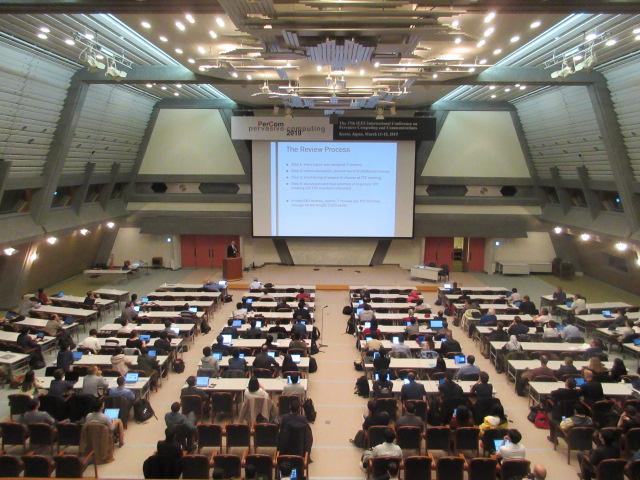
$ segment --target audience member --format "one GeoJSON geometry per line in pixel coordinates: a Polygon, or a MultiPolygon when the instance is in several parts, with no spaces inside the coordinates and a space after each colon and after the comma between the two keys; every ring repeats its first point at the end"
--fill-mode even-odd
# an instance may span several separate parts
{"type": "Polygon", "coordinates": [[[574,296],[574,300],[570,306],[571,309],[574,314],[579,314],[586,313],[586,298],[580,294],[576,293],[574,296]]]}
{"type": "Polygon", "coordinates": [[[597,401],[602,400],[604,397],[602,386],[600,382],[594,380],[594,373],[586,368],[583,372],[583,376],[585,380],[585,382],[579,389],[582,396],[584,402],[591,405],[597,401]]]}
{"type": "Polygon", "coordinates": [[[626,376],[628,373],[623,361],[621,358],[615,358],[613,361],[612,368],[608,373],[609,377],[608,381],[612,382],[617,383],[621,381],[623,376],[626,376]]]}
{"type": "Polygon", "coordinates": [[[420,427],[421,430],[425,430],[424,429],[425,424],[422,418],[415,414],[415,410],[416,410],[414,402],[407,402],[404,407],[405,413],[397,419],[395,423],[397,428],[407,426],[411,426],[420,427]]]}
{"type": "Polygon", "coordinates": [[[458,428],[475,426],[475,423],[470,411],[469,408],[464,405],[460,405],[454,409],[453,415],[449,423],[450,428],[454,430],[458,428]]]}
{"type": "Polygon", "coordinates": [[[495,326],[497,323],[497,317],[494,309],[488,309],[486,313],[481,317],[479,322],[478,323],[479,326],[495,326]]]}
{"type": "Polygon", "coordinates": [[[192,410],[187,416],[180,412],[181,408],[181,402],[175,402],[171,404],[171,411],[165,414],[165,422],[167,430],[170,434],[175,436],[176,441],[180,440],[179,442],[186,450],[191,451],[193,448],[193,438],[196,432],[196,428],[195,424],[196,420],[195,414],[192,410]]]}
{"type": "Polygon", "coordinates": [[[449,353],[458,352],[462,352],[462,348],[459,342],[453,338],[453,334],[451,331],[447,331],[445,338],[442,339],[441,344],[440,352],[442,356],[446,356],[449,353]]]}
{"type": "Polygon", "coordinates": [[[112,369],[116,371],[121,375],[125,375],[129,371],[126,361],[126,357],[121,349],[117,349],[111,357],[110,362],[111,360],[112,369]]]}
{"type": "Polygon", "coordinates": [[[557,323],[553,320],[549,320],[547,324],[543,330],[543,339],[547,339],[560,338],[560,333],[558,329],[557,328],[557,323]]]}
{"type": "Polygon", "coordinates": [[[515,316],[513,322],[507,331],[509,335],[524,335],[529,333],[529,327],[524,324],[519,316],[515,316]]]}
{"type": "Polygon", "coordinates": [[[391,353],[391,357],[396,358],[411,358],[411,351],[409,347],[404,343],[404,336],[400,335],[394,338],[394,342],[392,344],[391,353]]]}
{"type": "Polygon", "coordinates": [[[415,374],[414,372],[409,372],[407,375],[407,379],[408,383],[403,384],[401,390],[401,401],[414,400],[426,400],[426,391],[423,384],[416,381],[415,374]]]}
{"type": "Polygon", "coordinates": [[[481,436],[487,429],[508,429],[508,421],[504,411],[503,407],[500,403],[496,403],[491,407],[490,414],[484,417],[483,422],[479,426],[481,436]]]}
{"type": "Polygon", "coordinates": [[[43,423],[50,425],[54,425],[56,421],[49,413],[39,410],[39,402],[37,398],[32,398],[29,402],[27,411],[19,417],[19,422],[25,425],[30,425],[34,424],[43,423]]]}
{"type": "Polygon", "coordinates": [[[203,355],[201,361],[200,370],[207,372],[209,377],[219,377],[219,367],[218,362],[213,356],[211,347],[207,346],[202,349],[203,355]]]}
{"type": "Polygon", "coordinates": [[[519,292],[517,288],[512,288],[511,292],[508,298],[509,303],[516,304],[516,302],[520,302],[522,301],[522,297],[519,292]]]}
{"type": "Polygon", "coordinates": [[[583,335],[579,328],[574,325],[574,320],[571,318],[567,318],[565,321],[565,326],[561,333],[561,337],[562,337],[564,341],[570,341],[573,339],[582,339],[583,335]]]}
{"type": "Polygon", "coordinates": [[[306,395],[306,391],[304,387],[300,382],[300,378],[299,374],[294,373],[288,377],[288,381],[284,386],[282,392],[283,395],[298,395],[303,401],[306,395]],[[290,384],[289,382],[290,378],[290,384]]]}
{"type": "Polygon", "coordinates": [[[566,301],[567,297],[566,293],[561,286],[558,286],[554,292],[553,291],[552,297],[555,304],[564,304],[566,301]]]}
{"type": "Polygon", "coordinates": [[[564,375],[574,375],[579,373],[577,369],[573,363],[574,359],[570,356],[565,356],[563,364],[559,368],[557,374],[560,378],[564,375]]]}
{"type": "Polygon", "coordinates": [[[73,353],[69,349],[69,345],[64,343],[59,344],[59,348],[56,359],[56,366],[61,369],[65,372],[71,371],[74,360],[73,353]]]}
{"type": "Polygon", "coordinates": [[[284,455],[296,455],[301,456],[310,455],[313,443],[313,435],[308,421],[305,416],[300,414],[301,404],[298,398],[293,398],[290,403],[290,412],[281,416],[280,421],[280,426],[278,438],[278,452],[284,455]]]}
{"type": "Polygon", "coordinates": [[[53,379],[50,384],[48,391],[48,395],[61,398],[65,398],[73,392],[74,382],[64,380],[64,375],[65,373],[63,369],[59,368],[53,372],[53,379]]]}
{"type": "Polygon", "coordinates": [[[489,374],[483,371],[479,373],[479,378],[477,382],[473,385],[471,389],[471,393],[477,397],[475,398],[492,398],[493,394],[493,388],[489,381],[489,374]]]}
{"type": "Polygon", "coordinates": [[[90,411],[85,418],[85,423],[98,423],[106,425],[113,433],[115,440],[116,438],[120,447],[124,446],[124,429],[122,421],[118,418],[113,420],[103,413],[103,401],[97,401],[92,404],[90,411]]]}
{"type": "Polygon", "coordinates": [[[100,341],[97,336],[98,333],[96,329],[91,329],[88,336],[78,345],[79,348],[91,350],[92,353],[96,354],[100,351],[101,347],[100,341]]]}
{"type": "Polygon", "coordinates": [[[474,355],[468,355],[466,359],[466,364],[462,366],[458,369],[456,373],[455,378],[461,380],[475,380],[477,375],[479,375],[481,371],[479,367],[475,365],[475,360],[476,360],[474,355]]]}
{"type": "Polygon", "coordinates": [[[123,397],[133,402],[135,401],[135,393],[130,389],[125,386],[125,376],[121,376],[117,378],[117,387],[113,388],[109,388],[108,395],[112,397],[123,397]]]}
{"type": "Polygon", "coordinates": [[[522,436],[518,430],[513,429],[509,429],[506,436],[504,438],[505,442],[498,450],[496,453],[497,458],[502,460],[519,459],[525,459],[525,447],[521,444],[522,436]]]}
{"type": "Polygon", "coordinates": [[[240,351],[236,349],[232,352],[232,357],[228,361],[228,370],[236,370],[244,372],[246,371],[247,363],[245,359],[240,357],[240,351]]]}
{"type": "Polygon", "coordinates": [[[573,406],[574,413],[569,416],[563,416],[561,420],[559,421],[554,418],[550,419],[550,434],[548,438],[554,445],[558,445],[558,437],[564,438],[569,430],[574,427],[585,427],[593,425],[593,421],[588,415],[588,411],[585,406],[578,402],[573,406]]]}
{"type": "Polygon", "coordinates": [[[86,395],[90,395],[96,397],[100,397],[101,393],[100,390],[106,391],[109,387],[108,381],[101,376],[101,371],[95,366],[90,366],[88,370],[88,374],[83,378],[82,389],[82,394],[86,395]]]}
{"type": "Polygon", "coordinates": [[[391,428],[387,428],[384,432],[384,442],[364,452],[362,459],[363,468],[368,468],[368,463],[370,458],[383,457],[396,457],[401,460],[402,456],[402,450],[395,442],[395,431],[391,428]]]}
{"type": "Polygon", "coordinates": [[[528,295],[524,295],[522,301],[519,306],[519,310],[521,314],[530,315],[536,315],[537,311],[534,302],[531,301],[529,296],[528,295]]]}
{"type": "Polygon", "coordinates": [[[581,473],[582,480],[590,480],[595,477],[597,467],[602,460],[620,458],[620,450],[616,440],[615,432],[609,430],[600,430],[598,435],[601,444],[589,452],[578,452],[578,457],[581,473]]]}

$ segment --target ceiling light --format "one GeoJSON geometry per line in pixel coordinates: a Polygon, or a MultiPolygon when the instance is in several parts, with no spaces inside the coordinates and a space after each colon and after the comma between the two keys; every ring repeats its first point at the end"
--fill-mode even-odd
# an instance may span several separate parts
{"type": "Polygon", "coordinates": [[[216,19],[215,20],[217,25],[222,28],[226,25],[225,24],[224,20],[220,17],[216,17],[216,19]]]}
{"type": "Polygon", "coordinates": [[[197,63],[195,61],[195,59],[191,58],[190,58],[188,59],[188,63],[193,64],[197,63]]]}
{"type": "Polygon", "coordinates": [[[154,86],[150,83],[147,83],[146,85],[147,89],[148,87],[149,89],[153,87],[154,86]]]}
{"type": "Polygon", "coordinates": [[[272,29],[272,25],[270,24],[265,24],[263,27],[263,29],[272,29]]]}
{"type": "Polygon", "coordinates": [[[205,55],[206,54],[206,50],[205,47],[201,46],[199,46],[198,45],[197,50],[201,55],[205,55]]]}
{"type": "Polygon", "coordinates": [[[555,226],[553,230],[555,234],[561,234],[563,232],[563,228],[559,226],[555,226]]]}
{"type": "Polygon", "coordinates": [[[103,60],[104,58],[105,57],[101,54],[97,54],[95,58],[98,60],[103,60]]]}
{"type": "Polygon", "coordinates": [[[91,232],[88,229],[84,228],[82,229],[80,229],[79,233],[83,236],[85,236],[89,234],[91,232]]]}
{"type": "Polygon", "coordinates": [[[536,28],[540,27],[541,23],[541,21],[540,20],[536,20],[530,24],[530,28],[532,29],[536,29],[536,28]]]}
{"type": "Polygon", "coordinates": [[[39,33],[38,35],[37,33],[37,37],[43,40],[45,40],[49,37],[47,35],[43,33],[39,33]]]}
{"type": "Polygon", "coordinates": [[[18,252],[17,251],[15,248],[9,247],[4,249],[4,254],[7,256],[11,256],[18,252]]]}
{"type": "Polygon", "coordinates": [[[435,72],[432,76],[433,79],[437,79],[438,78],[438,74],[436,73],[435,72]]]}
{"type": "Polygon", "coordinates": [[[176,21],[175,24],[176,28],[179,30],[184,32],[186,29],[185,25],[180,21],[176,21]]]}
{"type": "Polygon", "coordinates": [[[248,74],[246,76],[247,81],[248,80],[252,80],[252,75],[248,74]]]}
{"type": "Polygon", "coordinates": [[[479,64],[483,65],[487,63],[487,59],[480,59],[479,62],[479,64]]]}
{"type": "Polygon", "coordinates": [[[47,238],[46,241],[48,244],[53,245],[57,243],[58,239],[54,236],[51,236],[47,238]]]}
{"type": "Polygon", "coordinates": [[[635,41],[640,41],[640,35],[636,35],[635,37],[635,41]]]}
{"type": "Polygon", "coordinates": [[[150,29],[151,28],[151,24],[147,21],[141,21],[140,25],[144,28],[146,29],[150,29]]]}
{"type": "Polygon", "coordinates": [[[162,35],[160,37],[159,35],[159,40],[166,43],[167,41],[168,43],[168,38],[166,36],[162,35]]]}
{"type": "Polygon", "coordinates": [[[50,33],[50,29],[48,27],[44,26],[40,28],[40,32],[45,33],[50,33]]]}
{"type": "Polygon", "coordinates": [[[462,42],[462,38],[461,37],[457,37],[454,39],[454,43],[456,44],[460,44],[462,42]]]}
{"type": "Polygon", "coordinates": [[[478,42],[477,43],[477,47],[479,48],[483,47],[486,43],[486,40],[483,39],[478,42]]]}
{"type": "Polygon", "coordinates": [[[502,53],[502,49],[500,48],[498,48],[493,51],[493,55],[500,55],[498,54],[502,53]]]}
{"type": "Polygon", "coordinates": [[[495,93],[494,95],[493,93],[491,96],[492,99],[495,99],[496,97],[495,93]]]}
{"type": "Polygon", "coordinates": [[[520,85],[521,84],[517,83],[515,85],[516,88],[520,87],[520,85]]]}
{"type": "Polygon", "coordinates": [[[175,53],[180,55],[183,54],[183,50],[180,48],[176,48],[175,51],[175,53]]]}
{"type": "Polygon", "coordinates": [[[585,242],[590,240],[591,239],[591,235],[587,233],[583,233],[580,235],[580,239],[585,242]]]}
{"type": "Polygon", "coordinates": [[[365,73],[365,71],[362,67],[359,71],[360,76],[363,76],[365,73]]]}
{"type": "Polygon", "coordinates": [[[162,87],[161,85],[161,90],[166,91],[167,89],[167,87],[163,85],[162,87]]]}
{"type": "Polygon", "coordinates": [[[638,34],[640,34],[640,28],[635,28],[632,33],[635,35],[638,34]]]}
{"type": "Polygon", "coordinates": [[[617,242],[615,245],[616,250],[620,251],[618,252],[623,252],[627,250],[628,248],[628,244],[624,242],[617,242]]]}
{"type": "Polygon", "coordinates": [[[377,68],[380,66],[380,62],[376,61],[374,64],[374,67],[377,68]]]}
{"type": "Polygon", "coordinates": [[[586,35],[585,39],[588,41],[592,41],[596,39],[598,35],[595,33],[590,33],[586,35]]]}
{"type": "Polygon", "coordinates": [[[617,40],[612,38],[613,39],[610,39],[604,44],[609,47],[615,45],[617,42],[617,40]]]}
{"type": "Polygon", "coordinates": [[[179,92],[174,92],[173,95],[177,97],[178,96],[180,95],[179,92]]]}
{"type": "Polygon", "coordinates": [[[192,14],[188,13],[185,14],[185,18],[189,23],[193,24],[195,23],[195,19],[192,14]]]}
{"type": "Polygon", "coordinates": [[[640,257],[637,257],[636,260],[636,265],[639,266],[640,266],[640,257]]]}
{"type": "Polygon", "coordinates": [[[576,55],[573,57],[573,61],[575,62],[578,62],[583,59],[582,55],[576,55]]]}
{"type": "Polygon", "coordinates": [[[496,86],[492,85],[490,85],[489,88],[491,90],[495,90],[496,86]]]}
{"type": "Polygon", "coordinates": [[[489,23],[495,18],[496,14],[495,12],[490,12],[485,16],[484,21],[484,23],[489,23]]]}
{"type": "Polygon", "coordinates": [[[84,34],[84,37],[89,40],[93,40],[95,37],[93,33],[89,33],[89,32],[84,34]]]}
{"type": "Polygon", "coordinates": [[[35,262],[38,258],[38,254],[37,252],[33,252],[29,257],[29,259],[31,262],[35,262]]]}
{"type": "Polygon", "coordinates": [[[459,26],[459,20],[456,19],[451,22],[451,26],[454,28],[458,28],[459,26]]]}
{"type": "Polygon", "coordinates": [[[178,83],[177,85],[176,83],[176,87],[180,89],[182,88],[182,84],[178,83]]]}
{"type": "Polygon", "coordinates": [[[518,88],[522,91],[526,89],[527,87],[523,85],[518,88]]]}
{"type": "Polygon", "coordinates": [[[503,90],[507,93],[508,93],[512,90],[510,88],[506,88],[503,90]]]}
{"type": "Polygon", "coordinates": [[[469,73],[471,73],[475,72],[476,69],[474,67],[470,67],[468,70],[469,73]]]}
{"type": "Polygon", "coordinates": [[[489,28],[485,30],[484,35],[485,37],[489,37],[490,36],[494,33],[495,29],[494,27],[489,27],[489,28]]]}
{"type": "Polygon", "coordinates": [[[217,39],[218,37],[217,33],[215,31],[211,30],[209,30],[209,36],[213,39],[217,39]]]}
{"type": "Polygon", "coordinates": [[[64,43],[70,46],[71,46],[75,45],[75,41],[73,39],[69,38],[67,39],[65,39],[64,43]]]}
{"type": "Polygon", "coordinates": [[[519,41],[520,41],[520,36],[518,35],[514,35],[512,38],[511,36],[510,43],[515,43],[519,41]]]}

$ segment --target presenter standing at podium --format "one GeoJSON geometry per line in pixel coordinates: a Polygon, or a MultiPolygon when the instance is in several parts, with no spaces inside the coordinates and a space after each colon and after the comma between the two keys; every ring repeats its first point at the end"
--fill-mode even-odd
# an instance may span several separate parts
{"type": "Polygon", "coordinates": [[[227,250],[227,257],[230,258],[235,258],[239,256],[239,251],[235,241],[231,241],[230,245],[228,245],[227,250]]]}

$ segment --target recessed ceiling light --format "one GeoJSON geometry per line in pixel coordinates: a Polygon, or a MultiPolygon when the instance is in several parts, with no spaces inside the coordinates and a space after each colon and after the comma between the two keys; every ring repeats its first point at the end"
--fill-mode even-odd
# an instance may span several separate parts
{"type": "Polygon", "coordinates": [[[487,63],[487,59],[483,59],[485,58],[479,60],[479,64],[483,65],[487,63]]]}
{"type": "Polygon", "coordinates": [[[75,41],[73,39],[69,38],[67,39],[65,39],[64,43],[70,46],[71,46],[75,45],[75,41]]]}
{"type": "Polygon", "coordinates": [[[495,93],[494,95],[493,93],[491,96],[492,99],[495,99],[496,97],[495,93]]]}
{"type": "Polygon", "coordinates": [[[147,83],[146,86],[147,88],[151,88],[154,86],[150,83],[147,83]]]}
{"type": "Polygon", "coordinates": [[[472,73],[475,72],[476,69],[474,67],[470,67],[468,70],[468,72],[472,73]]]}
{"type": "Polygon", "coordinates": [[[115,223],[110,221],[106,223],[106,227],[110,229],[113,229],[115,227],[115,223]]]}
{"type": "Polygon", "coordinates": [[[248,74],[246,76],[247,80],[252,80],[252,75],[248,74]]]}
{"type": "Polygon", "coordinates": [[[93,33],[92,33],[89,32],[84,34],[84,37],[89,40],[93,40],[95,37],[93,33]]]}
{"type": "Polygon", "coordinates": [[[270,24],[265,24],[263,27],[263,29],[272,29],[272,25],[270,24]]]}
{"type": "Polygon", "coordinates": [[[616,250],[623,252],[627,250],[628,248],[628,244],[624,242],[617,242],[615,245],[616,250]]]}
{"type": "Polygon", "coordinates": [[[518,88],[520,88],[520,90],[525,90],[527,87],[524,85],[522,85],[518,88]]]}
{"type": "Polygon", "coordinates": [[[445,69],[445,71],[449,72],[450,70],[451,72],[451,68],[447,66],[445,69]]]}
{"type": "Polygon", "coordinates": [[[53,245],[57,243],[58,241],[58,240],[55,236],[51,236],[47,238],[46,241],[48,244],[53,245]]]}
{"type": "Polygon", "coordinates": [[[612,46],[616,44],[617,42],[617,40],[615,39],[610,39],[604,44],[607,46],[612,46]]]}
{"type": "Polygon", "coordinates": [[[586,35],[585,39],[588,41],[592,41],[596,39],[598,35],[595,33],[590,33],[586,35]]]}
{"type": "Polygon", "coordinates": [[[500,48],[498,48],[493,51],[493,55],[500,55],[498,54],[502,53],[502,49],[500,48]]]}
{"type": "Polygon", "coordinates": [[[48,27],[44,26],[39,29],[41,31],[39,32],[46,33],[50,33],[50,29],[48,27]]]}
{"type": "Polygon", "coordinates": [[[515,43],[519,41],[520,41],[520,36],[518,35],[513,35],[515,36],[511,37],[510,41],[511,43],[515,43]]]}
{"type": "Polygon", "coordinates": [[[140,25],[144,28],[146,29],[150,29],[151,28],[151,24],[147,21],[141,21],[140,25]]]}
{"type": "Polygon", "coordinates": [[[164,91],[168,90],[167,89],[167,87],[163,85],[162,87],[161,85],[161,89],[164,91]]]}
{"type": "Polygon", "coordinates": [[[224,20],[220,17],[216,17],[216,19],[215,20],[217,25],[222,28],[226,25],[225,24],[224,20]]]}
{"type": "Polygon", "coordinates": [[[365,73],[365,71],[362,67],[359,71],[360,76],[363,76],[365,73]]]}
{"type": "Polygon", "coordinates": [[[540,20],[536,20],[530,24],[530,28],[532,29],[536,29],[537,28],[541,25],[541,21],[540,20]]]}
{"type": "Polygon", "coordinates": [[[180,21],[176,21],[175,24],[176,28],[181,31],[185,31],[186,29],[185,25],[180,21]]]}
{"type": "Polygon", "coordinates": [[[234,71],[234,72],[231,73],[231,76],[234,78],[238,78],[238,73],[234,71]]]}
{"type": "Polygon", "coordinates": [[[188,63],[193,64],[195,64],[195,59],[191,58],[189,58],[188,61],[188,63]]]}
{"type": "Polygon", "coordinates": [[[37,252],[33,252],[29,257],[29,259],[31,262],[35,262],[38,258],[38,256],[39,256],[37,252]]]}
{"type": "Polygon", "coordinates": [[[197,49],[198,52],[202,55],[206,54],[206,50],[205,47],[201,46],[198,46],[197,49]]]}
{"type": "Polygon", "coordinates": [[[189,23],[193,24],[195,23],[195,19],[192,14],[188,13],[185,14],[185,18],[189,23]]]}
{"type": "Polygon", "coordinates": [[[482,39],[478,42],[477,43],[477,47],[479,48],[483,47],[486,43],[486,40],[482,39]]]}
{"type": "Polygon", "coordinates": [[[176,88],[180,89],[182,88],[182,84],[178,83],[177,85],[176,83],[176,88]]]}
{"type": "Polygon", "coordinates": [[[494,85],[490,85],[489,88],[491,90],[495,90],[496,86],[494,85]]]}
{"type": "Polygon", "coordinates": [[[520,87],[520,85],[521,84],[517,83],[515,85],[516,88],[520,87]]]}
{"type": "Polygon", "coordinates": [[[493,27],[489,27],[489,28],[485,30],[484,35],[485,37],[489,37],[490,36],[495,32],[495,28],[493,27]]]}
{"type": "Polygon", "coordinates": [[[79,231],[81,235],[85,236],[89,234],[91,232],[88,229],[84,228],[83,229],[79,229],[81,230],[79,231]]]}
{"type": "Polygon", "coordinates": [[[509,88],[505,88],[504,91],[508,93],[512,90],[509,88]]]}
{"type": "Polygon", "coordinates": [[[18,252],[17,251],[16,249],[12,247],[9,247],[4,249],[4,254],[7,256],[11,256],[18,252]]]}
{"type": "Polygon", "coordinates": [[[438,74],[436,73],[435,72],[432,76],[433,79],[437,79],[438,78],[438,74]]]}
{"type": "Polygon", "coordinates": [[[179,55],[183,54],[183,50],[180,48],[176,48],[175,51],[176,54],[181,54],[179,55]]]}
{"type": "Polygon", "coordinates": [[[640,35],[636,35],[635,37],[635,41],[640,41],[640,35]]]}
{"type": "Polygon", "coordinates": [[[97,54],[99,55],[96,55],[96,59],[101,60],[105,59],[103,58],[105,57],[101,54],[97,54]]]}
{"type": "Polygon", "coordinates": [[[213,39],[217,39],[218,37],[217,33],[215,31],[211,30],[209,30],[209,36],[213,39]]]}
{"type": "Polygon", "coordinates": [[[374,67],[377,68],[380,66],[380,62],[376,61],[374,64],[374,67]]]}
{"type": "Polygon", "coordinates": [[[489,23],[495,18],[496,14],[495,12],[490,12],[485,16],[484,21],[484,23],[489,23]]]}
{"type": "Polygon", "coordinates": [[[460,44],[462,41],[461,37],[457,37],[454,39],[454,43],[456,44],[460,44]]]}
{"type": "Polygon", "coordinates": [[[633,31],[634,36],[636,34],[640,34],[640,28],[635,28],[633,31]]]}
{"type": "Polygon", "coordinates": [[[161,35],[160,37],[159,35],[159,40],[166,43],[167,41],[168,43],[168,38],[165,36],[161,35]]]}
{"type": "Polygon", "coordinates": [[[561,234],[563,232],[563,228],[559,226],[555,226],[553,230],[555,234],[561,234]]]}
{"type": "Polygon", "coordinates": [[[590,240],[591,239],[591,235],[587,233],[583,233],[580,235],[580,239],[585,242],[590,240]]]}
{"type": "Polygon", "coordinates": [[[174,92],[173,95],[177,97],[178,96],[180,95],[179,92],[174,92]]]}
{"type": "Polygon", "coordinates": [[[37,33],[37,37],[43,40],[45,40],[49,37],[47,35],[43,33],[39,33],[38,35],[37,33]]]}

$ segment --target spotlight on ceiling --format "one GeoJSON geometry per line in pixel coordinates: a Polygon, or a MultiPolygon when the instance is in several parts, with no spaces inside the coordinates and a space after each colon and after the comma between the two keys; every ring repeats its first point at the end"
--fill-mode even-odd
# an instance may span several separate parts
{"type": "Polygon", "coordinates": [[[79,233],[83,236],[87,236],[90,232],[88,229],[84,228],[80,229],[79,233]]]}
{"type": "Polygon", "coordinates": [[[37,252],[33,252],[29,257],[29,259],[31,262],[35,262],[38,258],[38,256],[39,256],[37,252]]]}
{"type": "Polygon", "coordinates": [[[115,223],[110,221],[111,222],[107,222],[106,225],[107,228],[112,229],[115,227],[115,223]]]}
{"type": "Polygon", "coordinates": [[[561,234],[563,232],[563,228],[559,226],[555,226],[553,230],[555,234],[561,234]]]}
{"type": "Polygon", "coordinates": [[[583,233],[580,235],[580,239],[584,242],[588,242],[587,241],[591,240],[591,235],[587,233],[583,233]]]}
{"type": "Polygon", "coordinates": [[[166,237],[165,241],[168,243],[172,243],[172,238],[170,237],[166,237]]]}
{"type": "Polygon", "coordinates": [[[615,243],[615,249],[620,252],[625,252],[628,248],[628,244],[624,242],[619,242],[615,243]]]}
{"type": "Polygon", "coordinates": [[[6,256],[11,256],[18,252],[17,251],[15,248],[10,247],[6,248],[3,251],[6,256]]]}
{"type": "Polygon", "coordinates": [[[51,245],[55,245],[58,241],[58,240],[55,236],[51,236],[46,239],[46,242],[51,245]]]}

